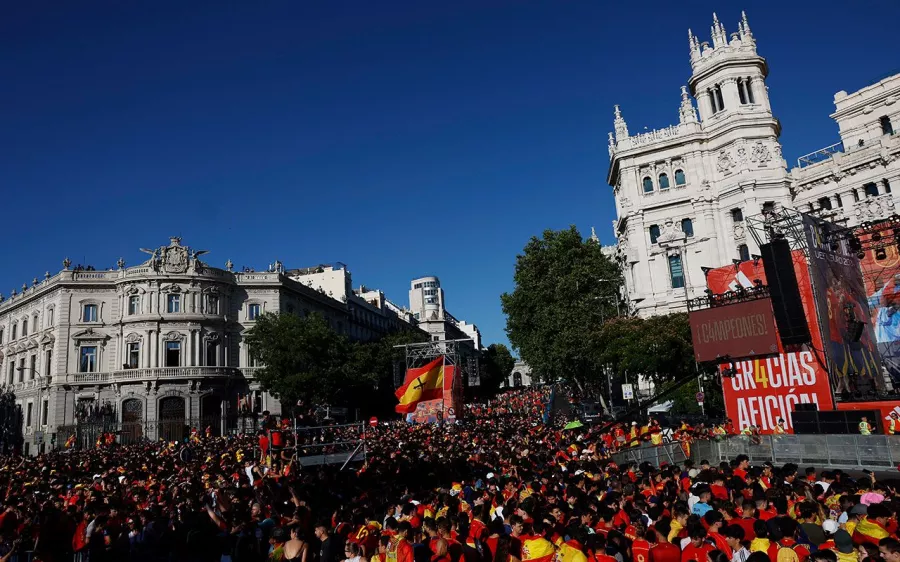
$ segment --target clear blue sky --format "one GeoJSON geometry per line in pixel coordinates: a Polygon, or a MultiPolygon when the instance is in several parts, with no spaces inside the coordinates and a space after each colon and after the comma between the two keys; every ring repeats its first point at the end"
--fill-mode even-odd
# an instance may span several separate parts
{"type": "Polygon", "coordinates": [[[381,288],[397,303],[406,303],[409,279],[426,274],[440,275],[451,313],[480,325],[486,342],[506,341],[498,295],[511,288],[514,259],[531,235],[576,224],[586,236],[593,224],[605,243],[612,242],[613,201],[605,180],[608,163],[605,137],[612,128],[612,105],[620,104],[632,132],[676,123],[680,87],[689,77],[687,27],[707,41],[713,9],[732,33],[744,7],[771,72],[768,82],[788,161],[839,139],[831,119],[833,92],[856,89],[900,66],[897,28],[900,4],[893,0],[852,2],[602,2],[598,0],[302,1],[69,1],[5,2],[0,13],[0,176],[4,216],[0,290],[5,294],[48,269],[55,273],[64,257],[106,268],[122,256],[132,265],[146,257],[137,248],[159,246],[175,233],[193,247],[211,250],[207,261],[221,267],[227,259],[261,269],[277,257],[292,268],[342,260],[350,266],[355,282],[381,288]]]}

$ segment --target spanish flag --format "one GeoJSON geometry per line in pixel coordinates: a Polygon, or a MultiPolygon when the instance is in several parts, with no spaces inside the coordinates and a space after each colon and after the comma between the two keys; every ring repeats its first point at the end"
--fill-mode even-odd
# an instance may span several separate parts
{"type": "Polygon", "coordinates": [[[889,536],[889,532],[876,521],[871,521],[867,518],[863,518],[856,526],[852,536],[854,543],[858,545],[865,543],[872,544],[877,546],[880,540],[889,536]]]}
{"type": "Polygon", "coordinates": [[[441,356],[421,368],[409,369],[406,376],[406,382],[394,393],[400,402],[395,408],[395,412],[404,414],[414,412],[418,403],[423,401],[441,398],[443,397],[444,374],[444,357],[441,356]]]}

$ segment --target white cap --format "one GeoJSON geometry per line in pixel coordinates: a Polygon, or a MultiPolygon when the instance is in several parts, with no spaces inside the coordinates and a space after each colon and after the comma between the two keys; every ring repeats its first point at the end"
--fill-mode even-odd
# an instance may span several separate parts
{"type": "Polygon", "coordinates": [[[490,472],[486,474],[486,479],[491,479],[495,477],[495,474],[492,472],[490,472]]]}
{"type": "Polygon", "coordinates": [[[839,529],[839,524],[835,521],[831,519],[823,521],[822,527],[825,532],[832,534],[836,533],[839,529]]]}

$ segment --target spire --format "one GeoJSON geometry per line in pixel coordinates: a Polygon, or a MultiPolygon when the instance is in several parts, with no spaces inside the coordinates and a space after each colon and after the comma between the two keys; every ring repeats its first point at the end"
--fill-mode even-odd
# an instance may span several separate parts
{"type": "Polygon", "coordinates": [[[689,44],[690,58],[692,62],[699,58],[701,54],[699,42],[696,36],[694,36],[690,27],[688,30],[689,44]]]}
{"type": "Polygon", "coordinates": [[[618,142],[629,137],[629,135],[626,122],[622,116],[619,106],[615,104],[614,109],[615,120],[614,118],[615,140],[618,142]]]}
{"type": "Polygon", "coordinates": [[[682,124],[691,123],[695,123],[698,121],[696,111],[691,101],[691,99],[686,86],[681,86],[681,102],[679,112],[679,122],[682,124]]]}
{"type": "Polygon", "coordinates": [[[742,12],[742,19],[741,21],[743,29],[745,34],[749,36],[753,36],[752,35],[746,14],[743,10],[742,12]]]}
{"type": "Polygon", "coordinates": [[[599,238],[596,233],[595,229],[592,225],[591,229],[591,233],[590,240],[591,241],[599,244],[600,242],[599,238]]]}
{"type": "Polygon", "coordinates": [[[713,24],[711,27],[711,35],[714,49],[718,47],[727,45],[728,42],[726,32],[724,27],[718,19],[717,15],[714,11],[713,16],[713,24]]]}

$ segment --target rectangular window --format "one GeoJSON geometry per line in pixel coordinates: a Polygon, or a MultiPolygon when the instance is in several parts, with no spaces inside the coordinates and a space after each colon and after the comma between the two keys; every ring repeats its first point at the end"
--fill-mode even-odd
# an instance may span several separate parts
{"type": "Polygon", "coordinates": [[[206,359],[206,366],[217,366],[218,362],[218,342],[207,342],[206,359]]]}
{"type": "Polygon", "coordinates": [[[177,367],[181,365],[181,342],[166,342],[166,367],[177,367]]]}
{"type": "Polygon", "coordinates": [[[748,103],[747,97],[745,91],[745,79],[741,78],[742,79],[738,79],[738,84],[739,98],[740,104],[744,105],[748,103]]]}
{"type": "Polygon", "coordinates": [[[248,305],[248,320],[253,321],[257,319],[260,314],[261,305],[257,303],[253,303],[248,305]]]}
{"type": "Polygon", "coordinates": [[[181,294],[168,294],[167,297],[167,313],[179,313],[181,310],[181,294]]]}
{"type": "Polygon", "coordinates": [[[742,244],[738,246],[739,259],[742,261],[749,261],[751,257],[750,255],[748,246],[746,244],[742,244]]]}
{"type": "Polygon", "coordinates": [[[22,336],[24,337],[28,335],[28,322],[27,318],[22,320],[22,336]]]}
{"type": "Polygon", "coordinates": [[[24,382],[25,373],[26,369],[25,363],[25,359],[24,357],[20,359],[18,369],[18,382],[24,382]]]}
{"type": "Polygon", "coordinates": [[[691,218],[686,218],[681,220],[681,226],[682,230],[686,237],[694,237],[694,231],[691,218]]]}
{"type": "Polygon", "coordinates": [[[856,189],[852,189],[851,192],[854,202],[859,202],[860,200],[859,194],[857,190],[856,189]]]}
{"type": "Polygon", "coordinates": [[[843,207],[843,202],[841,196],[838,194],[836,194],[835,197],[836,202],[838,207],[841,208],[843,207]]]}
{"type": "Polygon", "coordinates": [[[256,367],[260,366],[260,362],[257,357],[253,352],[251,348],[248,347],[248,367],[256,367]]]}
{"type": "Polygon", "coordinates": [[[41,420],[40,424],[45,427],[48,423],[49,405],[49,400],[45,398],[42,402],[41,413],[41,420]]]}
{"type": "Polygon", "coordinates": [[[3,342],[4,330],[3,328],[0,328],[0,344],[4,343],[3,342]]]}
{"type": "Polygon", "coordinates": [[[656,244],[661,233],[660,227],[657,225],[651,225],[649,228],[649,232],[650,240],[651,244],[656,244]]]}
{"type": "MultiPolygon", "coordinates": [[[[863,187],[866,197],[875,197],[879,195],[878,187],[876,183],[871,182],[863,185],[863,187]]],[[[24,332],[24,327],[23,330],[24,332]]]]}
{"type": "Polygon", "coordinates": [[[51,308],[47,310],[47,327],[52,327],[54,323],[54,310],[55,309],[51,308]]]}
{"type": "Polygon", "coordinates": [[[140,313],[140,295],[133,295],[129,296],[128,305],[128,315],[136,315],[140,313]]]}
{"type": "Polygon", "coordinates": [[[29,370],[28,379],[33,380],[37,375],[36,367],[37,355],[33,353],[30,357],[29,370]]]}
{"type": "Polygon", "coordinates": [[[685,284],[684,274],[682,264],[681,256],[676,255],[668,257],[669,264],[671,283],[672,288],[676,289],[679,288],[684,288],[685,284]]]}
{"type": "Polygon", "coordinates": [[[98,322],[98,308],[96,304],[87,304],[83,306],[83,311],[82,322],[98,322]]]}
{"type": "Polygon", "coordinates": [[[884,193],[889,194],[891,193],[891,187],[889,182],[886,178],[882,180],[883,191],[884,193]]]}
{"type": "Polygon", "coordinates": [[[44,374],[47,378],[51,376],[52,350],[48,349],[45,353],[45,361],[44,374]]]}
{"type": "Polygon", "coordinates": [[[893,135],[893,128],[890,117],[886,116],[883,116],[879,119],[883,135],[893,135]]]}
{"type": "Polygon", "coordinates": [[[818,200],[819,208],[822,210],[832,210],[832,205],[831,200],[827,197],[822,197],[818,200]]]}
{"type": "Polygon", "coordinates": [[[10,341],[13,341],[17,339],[17,324],[13,322],[11,332],[11,337],[10,341]]]}
{"type": "Polygon", "coordinates": [[[29,402],[26,406],[26,427],[32,427],[32,423],[33,403],[29,402]]]}
{"type": "Polygon", "coordinates": [[[744,221],[742,209],[736,208],[731,210],[732,221],[735,223],[740,223],[744,221]]]}
{"type": "Polygon", "coordinates": [[[97,354],[97,346],[82,346],[80,349],[80,359],[79,372],[86,373],[97,372],[98,359],[97,354]]]}
{"type": "Polygon", "coordinates": [[[15,378],[15,362],[12,358],[9,363],[8,383],[13,385],[15,378]]]}
{"type": "MultiPolygon", "coordinates": [[[[213,315],[218,314],[218,310],[219,300],[217,295],[210,295],[212,294],[206,296],[206,313],[213,315]]],[[[293,312],[290,309],[289,312],[293,312]]]]}
{"type": "Polygon", "coordinates": [[[126,355],[126,362],[125,366],[130,369],[138,368],[140,361],[140,346],[139,342],[131,342],[127,344],[126,355]]]}

